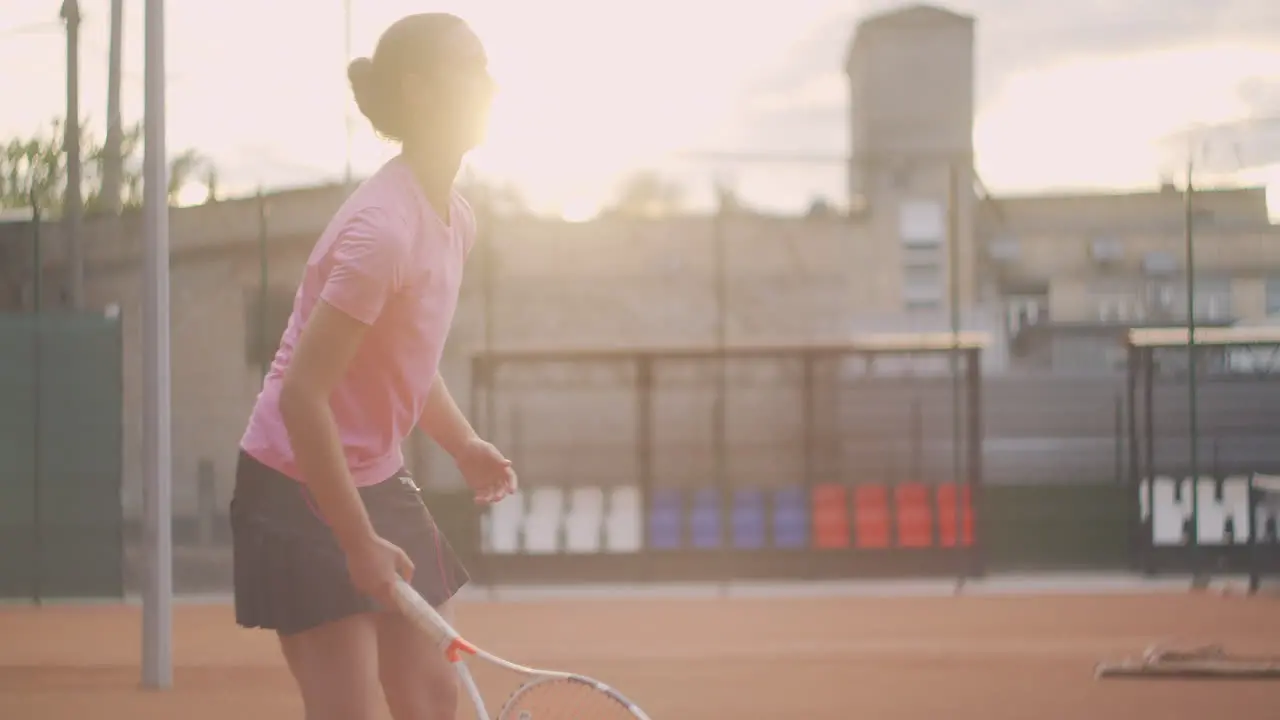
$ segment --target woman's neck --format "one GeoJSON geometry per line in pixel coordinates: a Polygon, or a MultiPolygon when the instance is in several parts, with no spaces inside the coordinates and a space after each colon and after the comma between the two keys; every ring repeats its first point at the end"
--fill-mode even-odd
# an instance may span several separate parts
{"type": "Polygon", "coordinates": [[[449,224],[451,220],[448,216],[452,189],[461,165],[462,153],[443,152],[435,148],[405,144],[402,154],[414,174],[425,197],[445,223],[449,224]]]}

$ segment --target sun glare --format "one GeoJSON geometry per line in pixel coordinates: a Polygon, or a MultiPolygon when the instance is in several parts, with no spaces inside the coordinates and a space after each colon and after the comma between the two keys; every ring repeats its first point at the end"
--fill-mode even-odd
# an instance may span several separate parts
{"type": "MultiPolygon", "coordinates": [[[[670,26],[664,13],[633,9],[623,18],[606,8],[576,3],[576,21],[570,26],[532,9],[526,23],[476,17],[476,24],[491,50],[491,69],[500,84],[485,145],[474,153],[470,161],[482,174],[518,183],[532,207],[577,218],[594,216],[612,195],[621,179],[633,168],[651,166],[655,158],[691,144],[710,131],[725,107],[725,92],[708,87],[707,76],[718,70],[715,62],[706,60],[705,35],[670,26]],[[529,23],[536,24],[537,45],[531,48],[529,23]],[[654,37],[665,38],[659,53],[652,44],[654,37]]],[[[682,9],[682,23],[720,21],[716,8],[682,9]]]]}
{"type": "Polygon", "coordinates": [[[1228,122],[1247,116],[1248,109],[1237,90],[1251,74],[1280,74],[1280,50],[1216,45],[1077,61],[1013,77],[985,107],[977,120],[975,144],[985,182],[995,188],[1033,188],[1051,186],[1129,187],[1153,185],[1162,173],[1174,173],[1184,162],[1185,152],[1162,143],[1162,139],[1197,124],[1228,122]]]}
{"type": "Polygon", "coordinates": [[[591,199],[581,198],[577,200],[569,202],[562,207],[559,213],[560,217],[569,222],[576,223],[585,222],[590,220],[597,216],[601,207],[599,202],[591,199]]]}

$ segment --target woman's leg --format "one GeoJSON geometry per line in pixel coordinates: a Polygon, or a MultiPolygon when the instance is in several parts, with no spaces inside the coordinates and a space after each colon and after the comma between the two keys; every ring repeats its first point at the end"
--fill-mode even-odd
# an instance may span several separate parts
{"type": "MultiPolygon", "coordinates": [[[[405,618],[395,613],[383,613],[376,616],[377,638],[377,651],[381,684],[394,720],[455,720],[458,703],[458,686],[456,674],[442,651],[405,618]]],[[[446,619],[452,622],[447,604],[437,608],[446,619]]]]}
{"type": "Polygon", "coordinates": [[[380,708],[381,701],[378,674],[378,639],[374,613],[360,613],[300,633],[279,636],[283,653],[302,695],[306,720],[374,720],[382,716],[380,708]]]}

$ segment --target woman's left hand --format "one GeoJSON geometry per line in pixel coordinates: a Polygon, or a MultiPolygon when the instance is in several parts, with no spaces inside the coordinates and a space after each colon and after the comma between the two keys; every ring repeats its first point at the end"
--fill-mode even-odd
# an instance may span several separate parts
{"type": "Polygon", "coordinates": [[[502,455],[494,445],[481,439],[477,438],[468,442],[456,456],[455,461],[467,484],[474,491],[476,503],[495,503],[517,491],[517,477],[510,461],[502,455]]]}

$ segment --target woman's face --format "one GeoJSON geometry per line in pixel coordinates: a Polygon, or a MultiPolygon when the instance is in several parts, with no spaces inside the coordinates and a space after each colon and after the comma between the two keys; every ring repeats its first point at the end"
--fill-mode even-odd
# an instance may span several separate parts
{"type": "Polygon", "coordinates": [[[434,49],[430,72],[414,75],[408,78],[409,85],[406,89],[415,127],[419,128],[434,142],[438,142],[465,153],[480,144],[486,135],[491,103],[497,87],[488,70],[487,55],[479,39],[464,25],[434,49]]]}

